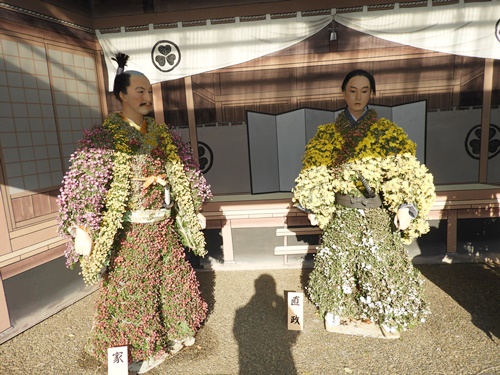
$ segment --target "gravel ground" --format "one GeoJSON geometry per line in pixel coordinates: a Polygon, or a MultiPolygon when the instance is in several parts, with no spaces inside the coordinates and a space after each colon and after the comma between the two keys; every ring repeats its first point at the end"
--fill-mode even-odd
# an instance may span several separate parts
{"type": "MultiPolygon", "coordinates": [[[[197,336],[195,344],[167,360],[147,374],[411,374],[500,374],[500,266],[491,264],[455,264],[451,265],[418,265],[427,281],[425,289],[433,313],[426,323],[402,334],[399,340],[387,340],[346,335],[327,332],[313,305],[307,301],[304,308],[304,332],[295,332],[286,330],[286,303],[284,296],[286,291],[302,291],[309,270],[305,269],[198,272],[203,294],[210,306],[209,317],[197,336]]],[[[91,326],[95,294],[94,293],[0,346],[0,374],[107,374],[107,369],[85,354],[82,350],[91,326]]]]}

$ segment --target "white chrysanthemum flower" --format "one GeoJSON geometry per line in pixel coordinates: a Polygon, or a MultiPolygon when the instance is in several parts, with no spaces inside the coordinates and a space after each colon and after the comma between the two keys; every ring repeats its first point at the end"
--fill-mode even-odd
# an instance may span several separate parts
{"type": "Polygon", "coordinates": [[[350,294],[352,293],[352,289],[351,287],[347,285],[343,285],[342,288],[342,289],[345,295],[346,294],[350,294]]]}
{"type": "Polygon", "coordinates": [[[393,333],[397,331],[398,330],[394,327],[390,327],[385,324],[382,324],[383,329],[387,331],[388,332],[393,333]]]}
{"type": "Polygon", "coordinates": [[[366,304],[370,305],[371,303],[371,297],[368,295],[366,298],[362,296],[360,297],[360,301],[366,304]]]}

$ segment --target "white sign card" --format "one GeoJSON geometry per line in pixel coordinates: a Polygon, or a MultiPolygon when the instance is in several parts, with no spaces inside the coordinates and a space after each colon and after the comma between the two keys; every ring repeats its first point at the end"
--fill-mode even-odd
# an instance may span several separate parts
{"type": "Polygon", "coordinates": [[[297,330],[302,331],[304,326],[303,301],[304,303],[304,293],[292,292],[288,292],[287,300],[288,302],[288,330],[297,330]]]}
{"type": "Polygon", "coordinates": [[[123,346],[119,347],[108,348],[108,375],[128,375],[128,346],[123,346]]]}

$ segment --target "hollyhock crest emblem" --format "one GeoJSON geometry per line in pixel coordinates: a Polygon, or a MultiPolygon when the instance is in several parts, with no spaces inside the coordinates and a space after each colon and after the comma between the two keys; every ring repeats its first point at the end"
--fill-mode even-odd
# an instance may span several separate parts
{"type": "Polygon", "coordinates": [[[169,72],[176,68],[180,62],[181,58],[181,53],[179,47],[174,43],[170,41],[166,40],[161,40],[156,43],[152,49],[151,54],[152,61],[154,66],[159,70],[163,72],[169,72]]]}

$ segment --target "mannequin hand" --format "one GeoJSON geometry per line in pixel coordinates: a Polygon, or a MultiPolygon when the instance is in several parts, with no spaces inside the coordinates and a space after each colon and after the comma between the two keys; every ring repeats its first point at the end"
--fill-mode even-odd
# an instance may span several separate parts
{"type": "Polygon", "coordinates": [[[312,226],[317,226],[318,224],[318,222],[315,215],[316,214],[308,213],[308,216],[307,216],[312,226]]]}
{"type": "Polygon", "coordinates": [[[206,219],[203,214],[199,213],[197,215],[201,228],[201,229],[205,229],[206,227],[206,219]]]}
{"type": "Polygon", "coordinates": [[[394,223],[396,227],[400,230],[404,230],[408,228],[412,220],[412,219],[409,213],[409,208],[405,207],[404,208],[400,208],[397,212],[396,216],[394,218],[394,223]]]}
{"type": "Polygon", "coordinates": [[[68,232],[74,237],[74,248],[76,253],[80,255],[84,255],[88,256],[91,252],[93,244],[92,240],[88,232],[76,226],[71,226],[73,227],[68,228],[68,232]]]}

